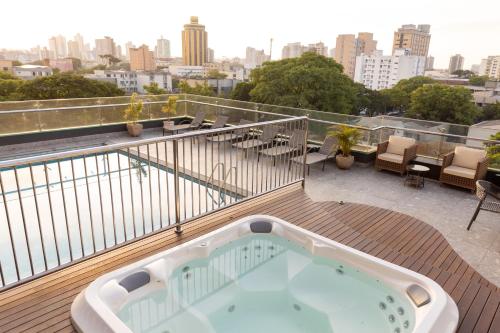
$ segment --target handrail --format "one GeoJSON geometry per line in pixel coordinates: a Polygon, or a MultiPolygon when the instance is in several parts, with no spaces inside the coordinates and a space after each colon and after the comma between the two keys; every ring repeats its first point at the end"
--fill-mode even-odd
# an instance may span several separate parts
{"type": "MultiPolygon", "coordinates": [[[[136,147],[140,145],[144,145],[167,141],[172,141],[206,135],[211,135],[221,133],[228,131],[233,131],[234,128],[225,128],[200,130],[162,137],[155,137],[146,139],[142,139],[130,142],[120,143],[68,151],[58,152],[41,155],[26,157],[15,159],[0,161],[0,169],[26,164],[34,164],[49,160],[54,160],[73,157],[81,155],[88,155],[110,151],[136,147]]],[[[240,129],[256,127],[256,125],[261,126],[283,123],[288,121],[291,119],[281,119],[269,121],[249,124],[236,126],[240,129]]],[[[293,120],[304,120],[308,118],[304,116],[302,117],[294,117],[293,120]]]]}

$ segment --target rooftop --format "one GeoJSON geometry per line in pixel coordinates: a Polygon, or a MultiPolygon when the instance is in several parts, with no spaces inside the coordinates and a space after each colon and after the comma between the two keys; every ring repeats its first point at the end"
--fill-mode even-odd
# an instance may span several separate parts
{"type": "MultiPolygon", "coordinates": [[[[163,136],[160,124],[166,116],[159,109],[166,99],[153,98],[145,103],[147,118],[143,119],[145,130],[140,138],[132,138],[124,130],[122,110],[127,106],[126,99],[72,100],[0,104],[0,117],[6,125],[0,138],[0,214],[7,217],[0,227],[17,231],[1,241],[13,249],[0,256],[0,331],[4,332],[73,332],[69,311],[74,296],[100,275],[213,230],[240,217],[259,213],[273,215],[362,251],[426,275],[440,284],[452,297],[458,305],[460,315],[459,332],[494,332],[500,329],[500,228],[495,214],[481,211],[470,232],[465,228],[477,205],[477,198],[471,192],[441,185],[428,177],[422,190],[404,185],[404,177],[388,172],[375,170],[372,161],[377,144],[393,134],[414,137],[418,140],[418,161],[437,169],[444,153],[453,150],[455,146],[498,142],[468,136],[468,128],[451,124],[418,121],[390,117],[374,119],[206,98],[198,96],[179,96],[175,121],[181,123],[203,109],[209,122],[223,114],[233,127],[242,119],[255,121],[249,125],[163,136]],[[267,125],[277,128],[276,143],[292,142],[291,136],[305,129],[306,120],[308,124],[308,149],[317,149],[329,127],[342,123],[359,128],[364,136],[355,150],[357,161],[351,170],[339,170],[331,159],[321,171],[321,165],[313,165],[302,189],[303,167],[290,162],[294,155],[284,155],[274,160],[259,154],[257,149],[243,151],[232,146],[226,139],[228,134],[233,141],[246,127],[250,140],[257,139],[267,125]],[[184,230],[180,237],[173,232],[178,227],[184,230]],[[80,238],[76,229],[65,231],[64,220],[67,228],[80,228],[80,238]]],[[[493,168],[487,177],[496,180],[493,168]]]]}

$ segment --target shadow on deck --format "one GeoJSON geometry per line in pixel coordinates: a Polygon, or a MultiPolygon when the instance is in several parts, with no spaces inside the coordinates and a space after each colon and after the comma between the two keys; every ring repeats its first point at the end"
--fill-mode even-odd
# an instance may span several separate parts
{"type": "Polygon", "coordinates": [[[244,216],[255,214],[267,214],[272,215],[367,253],[428,276],[441,285],[452,297],[458,305],[460,315],[458,332],[500,332],[500,292],[455,253],[443,236],[432,227],[410,216],[384,209],[360,204],[340,204],[336,202],[312,202],[299,185],[292,185],[192,221],[184,225],[184,232],[180,238],[171,230],[165,231],[51,274],[0,294],[0,332],[74,332],[70,319],[70,306],[75,296],[97,277],[107,272],[204,234],[244,216]]]}

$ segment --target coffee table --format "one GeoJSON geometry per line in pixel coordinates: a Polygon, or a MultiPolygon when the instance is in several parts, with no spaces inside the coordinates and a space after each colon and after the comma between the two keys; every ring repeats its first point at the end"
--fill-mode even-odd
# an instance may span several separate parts
{"type": "Polygon", "coordinates": [[[409,184],[414,186],[417,188],[423,188],[425,184],[425,174],[429,172],[431,170],[427,167],[422,165],[416,164],[410,164],[412,165],[408,165],[406,169],[407,173],[404,185],[409,184]]]}

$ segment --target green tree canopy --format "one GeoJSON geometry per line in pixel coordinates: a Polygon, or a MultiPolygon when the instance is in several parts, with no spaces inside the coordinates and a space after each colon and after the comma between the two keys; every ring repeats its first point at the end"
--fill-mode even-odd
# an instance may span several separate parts
{"type": "Polygon", "coordinates": [[[70,98],[79,98],[102,97],[120,96],[124,95],[124,91],[120,89],[111,83],[88,79],[82,76],[73,74],[64,73],[33,79],[35,80],[23,81],[22,85],[17,90],[20,99],[26,100],[33,99],[47,99],[70,98]]]}
{"type": "Polygon", "coordinates": [[[479,110],[474,104],[472,100],[472,94],[467,88],[458,86],[450,86],[439,84],[425,85],[415,90],[411,95],[411,102],[410,107],[405,114],[407,117],[426,120],[447,122],[468,125],[472,124],[479,114],[479,110]]]}
{"type": "Polygon", "coordinates": [[[162,88],[160,88],[157,82],[151,82],[151,84],[149,85],[144,85],[143,87],[147,94],[152,95],[157,95],[166,94],[166,90],[162,88]]]}
{"type": "Polygon", "coordinates": [[[208,86],[206,82],[204,84],[200,84],[196,83],[194,87],[192,87],[185,81],[180,81],[178,85],[178,87],[181,93],[182,93],[207,96],[214,96],[216,95],[214,90],[212,87],[208,86]]]}
{"type": "Polygon", "coordinates": [[[464,70],[458,69],[460,70],[457,70],[452,73],[453,75],[457,75],[460,78],[469,78],[475,74],[472,71],[468,70],[464,70]]]}
{"type": "Polygon", "coordinates": [[[496,102],[495,104],[488,104],[483,107],[481,116],[479,120],[481,121],[490,120],[499,120],[500,118],[500,102],[496,102]]]}
{"type": "Polygon", "coordinates": [[[250,101],[251,97],[250,95],[250,91],[255,87],[255,84],[251,82],[239,82],[235,87],[231,94],[231,99],[239,100],[244,101],[250,101]]]}
{"type": "Polygon", "coordinates": [[[473,75],[469,77],[469,82],[471,85],[478,86],[485,86],[486,82],[490,79],[489,78],[488,76],[481,76],[473,75]]]}
{"type": "Polygon", "coordinates": [[[255,86],[250,92],[251,100],[255,102],[303,108],[342,113],[355,113],[357,88],[350,78],[343,74],[343,67],[332,59],[310,52],[306,52],[301,57],[263,63],[262,67],[253,70],[251,74],[251,81],[255,86]]]}
{"type": "Polygon", "coordinates": [[[409,108],[411,96],[412,92],[426,84],[431,84],[436,82],[431,78],[422,76],[419,76],[408,79],[404,79],[399,81],[393,88],[389,89],[382,90],[381,93],[386,99],[387,107],[390,109],[400,111],[404,111],[409,108]]]}
{"type": "Polygon", "coordinates": [[[225,79],[227,76],[227,74],[219,72],[217,69],[213,69],[208,72],[206,77],[209,79],[225,79]]]}
{"type": "Polygon", "coordinates": [[[356,114],[363,114],[366,116],[373,116],[385,113],[388,102],[388,97],[379,91],[368,89],[364,85],[360,84],[356,84],[357,88],[358,87],[356,108],[357,110],[356,114]]]}

